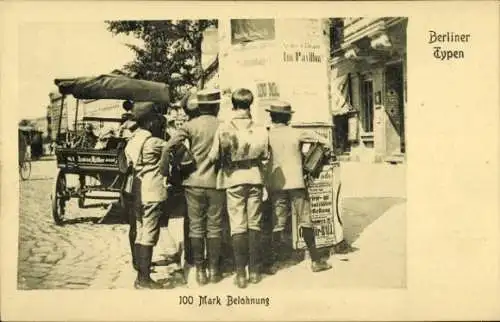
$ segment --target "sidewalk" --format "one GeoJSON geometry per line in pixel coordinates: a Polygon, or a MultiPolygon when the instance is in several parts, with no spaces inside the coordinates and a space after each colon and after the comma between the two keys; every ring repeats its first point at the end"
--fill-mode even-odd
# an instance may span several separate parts
{"type": "Polygon", "coordinates": [[[406,288],[406,238],[405,203],[400,203],[390,208],[364,230],[362,235],[351,244],[357,251],[346,255],[335,255],[328,261],[334,266],[332,270],[315,274],[310,271],[310,262],[306,260],[297,265],[281,271],[274,276],[267,277],[257,286],[251,288],[282,288],[285,284],[287,289],[302,289],[309,288],[313,289],[330,288],[406,288]]]}
{"type": "Polygon", "coordinates": [[[406,202],[401,202],[391,207],[378,218],[364,229],[362,233],[351,245],[359,250],[346,256],[347,261],[342,261],[342,257],[337,257],[338,261],[336,276],[334,285],[365,287],[402,288],[406,287],[406,202]]]}
{"type": "MultiPolygon", "coordinates": [[[[305,260],[295,265],[279,271],[275,276],[265,276],[259,285],[249,285],[249,289],[281,289],[285,284],[287,289],[296,289],[349,288],[406,288],[406,204],[403,200],[398,203],[390,207],[376,219],[364,228],[358,238],[351,243],[355,251],[346,255],[334,255],[328,261],[334,266],[332,270],[315,274],[310,271],[310,260],[305,260]]],[[[224,279],[218,284],[203,286],[205,290],[224,291],[234,288],[232,276],[224,279]]],[[[175,234],[176,239],[182,238],[179,233],[182,228],[182,219],[174,219],[170,227],[171,231],[175,234]]],[[[161,268],[152,276],[157,279],[165,278],[165,273],[171,268],[161,268]]],[[[359,208],[355,203],[350,206],[356,210],[345,210],[349,212],[346,216],[359,216],[359,208]]],[[[130,288],[135,275],[129,274],[127,279],[123,279],[124,287],[130,288]]],[[[189,281],[192,288],[194,275],[190,274],[189,281]]],[[[352,237],[349,233],[349,227],[345,227],[347,237],[352,237]]],[[[387,203],[389,202],[385,199],[378,203],[387,203]]],[[[377,204],[377,202],[370,200],[370,204],[377,204]]],[[[189,286],[176,287],[182,289],[189,286]]]]}
{"type": "Polygon", "coordinates": [[[394,165],[383,163],[342,162],[340,167],[342,187],[342,192],[344,197],[391,197],[406,198],[406,164],[394,165]]]}
{"type": "MultiPolygon", "coordinates": [[[[342,165],[343,199],[343,220],[345,238],[356,250],[346,255],[335,255],[328,260],[333,266],[332,270],[315,274],[310,271],[308,260],[282,270],[273,276],[265,276],[259,285],[250,285],[248,289],[279,289],[286,285],[286,289],[323,288],[406,288],[406,193],[405,166],[397,165],[348,163],[342,165]]],[[[116,283],[116,288],[131,288],[136,274],[127,266],[116,283]]],[[[178,244],[182,241],[183,218],[174,218],[169,221],[169,230],[178,244]]],[[[225,291],[234,288],[232,276],[222,280],[219,284],[203,286],[204,290],[225,291]]],[[[154,279],[163,279],[173,267],[159,267],[153,275],[154,279]]],[[[163,246],[161,239],[154,256],[161,256],[163,246]]],[[[189,286],[183,285],[175,289],[181,290],[189,286]]],[[[193,281],[194,277],[191,273],[189,281],[193,281]]]]}

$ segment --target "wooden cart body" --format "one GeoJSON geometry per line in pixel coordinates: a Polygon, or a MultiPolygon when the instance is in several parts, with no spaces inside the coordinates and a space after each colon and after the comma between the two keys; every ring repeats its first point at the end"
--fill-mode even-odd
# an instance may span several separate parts
{"type": "MultiPolygon", "coordinates": [[[[127,139],[123,137],[111,138],[108,147],[101,150],[75,147],[66,139],[61,139],[60,132],[65,95],[71,95],[78,99],[121,99],[134,102],[143,101],[154,102],[167,107],[169,103],[169,93],[168,86],[162,83],[134,79],[119,75],[101,75],[97,77],[84,77],[69,79],[55,79],[55,83],[62,95],[59,122],[57,129],[57,138],[55,152],[57,163],[57,173],[51,196],[52,204],[52,214],[54,221],[57,225],[63,224],[66,211],[66,203],[73,198],[78,199],[79,208],[85,207],[85,199],[119,200],[123,201],[123,187],[126,171],[126,163],[124,153],[127,139]],[[69,187],[67,183],[67,175],[77,175],[79,180],[77,187],[69,187]],[[106,194],[96,195],[94,192],[101,192],[106,194]]],[[[126,120],[122,117],[112,118],[90,117],[84,117],[82,121],[115,122],[121,123],[126,120]]],[[[77,105],[75,119],[78,120],[78,103],[77,105]]],[[[77,131],[77,124],[75,120],[75,134],[77,131]]]]}

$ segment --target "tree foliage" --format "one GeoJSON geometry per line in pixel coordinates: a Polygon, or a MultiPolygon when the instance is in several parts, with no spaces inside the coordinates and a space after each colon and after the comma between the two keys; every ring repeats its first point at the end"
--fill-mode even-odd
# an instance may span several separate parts
{"type": "Polygon", "coordinates": [[[197,86],[202,79],[203,71],[201,65],[201,47],[203,36],[203,31],[210,26],[217,26],[217,20],[138,20],[136,21],[106,21],[108,30],[115,35],[120,34],[131,35],[143,41],[143,46],[126,44],[135,54],[135,60],[125,65],[124,69],[138,78],[166,83],[170,86],[173,99],[179,99],[187,86],[197,86]]]}

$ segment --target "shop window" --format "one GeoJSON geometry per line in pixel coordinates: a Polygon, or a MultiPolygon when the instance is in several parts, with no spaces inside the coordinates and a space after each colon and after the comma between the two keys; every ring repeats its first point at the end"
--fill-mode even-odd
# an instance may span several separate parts
{"type": "Polygon", "coordinates": [[[252,42],[262,40],[275,40],[275,23],[274,19],[231,19],[231,44],[235,45],[236,44],[252,42]]]}
{"type": "Polygon", "coordinates": [[[361,102],[362,106],[361,113],[361,119],[364,132],[373,132],[373,112],[374,108],[373,97],[373,80],[364,80],[361,84],[361,102]]]}

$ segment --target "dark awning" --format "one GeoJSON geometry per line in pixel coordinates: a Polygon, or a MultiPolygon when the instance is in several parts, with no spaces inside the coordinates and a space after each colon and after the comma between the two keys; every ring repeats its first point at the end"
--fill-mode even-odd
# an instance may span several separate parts
{"type": "Polygon", "coordinates": [[[64,95],[72,95],[78,99],[117,99],[137,101],[148,101],[168,104],[170,98],[168,85],[162,83],[150,81],[133,79],[125,76],[108,74],[95,77],[83,77],[68,79],[55,79],[54,82],[58,87],[60,93],[64,95]]]}
{"type": "Polygon", "coordinates": [[[349,80],[349,74],[345,74],[347,75],[338,76],[333,79],[331,85],[332,112],[334,116],[344,115],[355,110],[349,102],[350,101],[349,80]]]}

